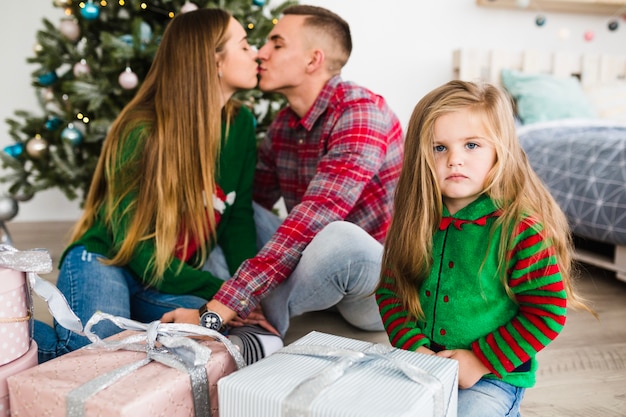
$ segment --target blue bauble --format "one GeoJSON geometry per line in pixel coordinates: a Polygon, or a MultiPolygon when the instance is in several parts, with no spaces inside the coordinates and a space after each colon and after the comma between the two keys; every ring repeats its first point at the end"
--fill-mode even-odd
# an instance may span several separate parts
{"type": "Polygon", "coordinates": [[[61,138],[65,141],[69,142],[73,146],[79,145],[83,141],[83,136],[82,132],[70,124],[61,133],[61,138]]]}
{"type": "Polygon", "coordinates": [[[265,4],[265,0],[253,0],[252,3],[257,6],[263,6],[265,4]]]}
{"type": "Polygon", "coordinates": [[[45,87],[49,86],[55,83],[58,79],[56,72],[52,71],[51,72],[45,73],[42,74],[37,77],[37,80],[39,84],[45,87]]]}
{"type": "Polygon", "coordinates": [[[538,15],[535,20],[536,25],[540,27],[545,25],[546,21],[546,20],[545,16],[541,15],[538,15]]]}
{"type": "Polygon", "coordinates": [[[132,47],[134,44],[133,36],[130,34],[124,34],[119,37],[119,41],[120,40],[127,44],[127,45],[132,47]]]}
{"type": "Polygon", "coordinates": [[[45,128],[49,131],[53,131],[60,127],[63,122],[61,119],[55,116],[50,116],[46,121],[44,124],[45,128]]]}
{"type": "Polygon", "coordinates": [[[608,25],[608,29],[611,31],[615,31],[618,29],[619,25],[618,21],[616,20],[611,20],[608,25]]]}
{"type": "Polygon", "coordinates": [[[20,143],[18,143],[11,145],[7,146],[3,149],[5,153],[14,158],[18,157],[23,153],[24,149],[24,144],[20,143]]]}
{"type": "Polygon", "coordinates": [[[81,9],[81,13],[82,17],[86,20],[96,20],[99,16],[100,11],[98,5],[91,2],[85,4],[84,8],[81,9]]]}

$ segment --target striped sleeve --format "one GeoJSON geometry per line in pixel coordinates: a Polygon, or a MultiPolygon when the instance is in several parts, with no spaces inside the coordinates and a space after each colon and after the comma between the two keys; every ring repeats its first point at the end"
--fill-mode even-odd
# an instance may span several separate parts
{"type": "Polygon", "coordinates": [[[385,329],[388,335],[391,345],[397,348],[413,351],[417,350],[421,346],[428,346],[430,343],[429,339],[425,336],[415,320],[409,319],[407,312],[397,294],[392,274],[387,270],[383,277],[381,286],[376,292],[376,299],[385,329]]]}
{"type": "Polygon", "coordinates": [[[510,372],[533,357],[553,340],[562,331],[566,318],[566,293],[553,246],[543,238],[540,225],[529,219],[518,225],[513,248],[509,255],[508,283],[519,306],[519,311],[509,322],[494,331],[472,343],[472,350],[490,371],[499,377],[510,372]]]}

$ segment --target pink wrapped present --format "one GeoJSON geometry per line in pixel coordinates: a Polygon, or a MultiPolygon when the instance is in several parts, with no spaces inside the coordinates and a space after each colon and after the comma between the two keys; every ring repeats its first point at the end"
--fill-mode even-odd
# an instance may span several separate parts
{"type": "Polygon", "coordinates": [[[11,269],[0,267],[0,366],[15,360],[25,354],[30,349],[31,329],[31,322],[29,294],[25,273],[11,269]]]}
{"type": "Polygon", "coordinates": [[[17,359],[29,350],[32,331],[32,304],[30,294],[31,289],[47,302],[48,307],[58,323],[70,330],[78,332],[82,331],[82,325],[79,320],[69,307],[64,297],[55,286],[39,277],[36,273],[46,273],[52,271],[52,262],[49,254],[44,250],[38,249],[26,251],[20,251],[7,244],[0,244],[0,366],[17,359]]]}
{"type": "Polygon", "coordinates": [[[36,366],[38,362],[37,353],[37,345],[34,341],[27,352],[19,358],[6,365],[0,366],[0,417],[5,417],[10,416],[9,394],[7,382],[7,378],[29,368],[36,366]]]}
{"type": "MultiPolygon", "coordinates": [[[[244,365],[241,356],[226,338],[206,328],[192,325],[155,323],[144,325],[114,316],[115,323],[130,330],[49,361],[8,379],[12,416],[27,417],[54,416],[163,417],[219,416],[217,380],[244,365]],[[187,337],[208,334],[214,337],[199,339],[187,337]],[[125,326],[129,323],[135,323],[139,326],[125,326]],[[145,333],[134,331],[143,329],[145,333]]],[[[89,331],[93,318],[86,324],[85,333],[90,337],[89,331]]],[[[113,317],[102,313],[95,313],[100,316],[113,317]]]]}

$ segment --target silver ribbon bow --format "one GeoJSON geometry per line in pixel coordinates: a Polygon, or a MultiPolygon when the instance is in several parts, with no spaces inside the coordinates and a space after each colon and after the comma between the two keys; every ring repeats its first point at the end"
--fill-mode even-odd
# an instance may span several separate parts
{"type": "Polygon", "coordinates": [[[27,273],[30,288],[47,303],[49,311],[60,325],[67,329],[77,333],[82,334],[82,324],[80,320],[71,309],[62,293],[54,285],[38,276],[37,273],[48,273],[52,271],[52,261],[48,252],[44,249],[34,249],[26,251],[20,251],[9,245],[3,243],[0,247],[0,266],[3,267],[27,273]]]}
{"type": "Polygon", "coordinates": [[[386,355],[395,349],[381,344],[373,344],[363,351],[359,351],[322,345],[291,345],[283,348],[275,353],[303,355],[326,358],[337,358],[339,359],[315,375],[302,381],[290,392],[281,405],[281,416],[286,417],[309,417],[311,406],[315,399],[323,390],[331,385],[341,377],[352,366],[358,363],[376,360],[383,360],[392,367],[400,371],[404,376],[426,388],[433,395],[434,411],[433,417],[445,417],[446,409],[444,403],[444,385],[440,380],[426,371],[408,363],[386,355]]]}
{"type": "Polygon", "coordinates": [[[210,407],[207,375],[205,365],[209,360],[212,352],[210,348],[186,336],[209,336],[223,343],[239,369],[245,366],[245,362],[239,351],[228,338],[217,332],[198,325],[175,323],[162,323],[157,321],[147,324],[97,311],[86,324],[84,334],[92,343],[87,349],[103,349],[111,351],[122,350],[145,352],[146,358],[122,367],[93,379],[70,392],[66,399],[68,417],[82,417],[85,413],[85,405],[89,397],[110,386],[118,380],[150,362],[155,361],[189,374],[191,382],[194,412],[197,417],[210,415],[210,407]],[[103,340],[90,330],[94,325],[103,320],[109,320],[122,329],[144,332],[131,335],[121,340],[103,340]],[[157,342],[163,346],[157,348],[157,342]]]}

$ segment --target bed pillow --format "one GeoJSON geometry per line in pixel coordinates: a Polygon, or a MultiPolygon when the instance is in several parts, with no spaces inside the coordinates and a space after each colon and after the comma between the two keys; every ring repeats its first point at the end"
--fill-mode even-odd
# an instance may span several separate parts
{"type": "Polygon", "coordinates": [[[525,73],[515,70],[503,69],[501,73],[503,85],[515,100],[517,108],[517,113],[523,124],[571,118],[593,118],[598,117],[576,77],[557,77],[547,74],[537,74],[525,73]]]}
{"type": "Polygon", "coordinates": [[[586,87],[584,90],[592,105],[600,118],[615,121],[626,122],[626,80],[617,80],[605,83],[598,85],[586,87]]]}

